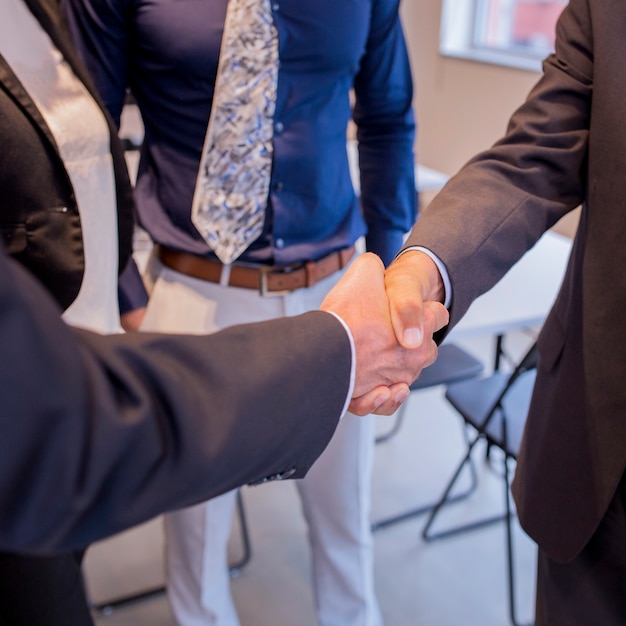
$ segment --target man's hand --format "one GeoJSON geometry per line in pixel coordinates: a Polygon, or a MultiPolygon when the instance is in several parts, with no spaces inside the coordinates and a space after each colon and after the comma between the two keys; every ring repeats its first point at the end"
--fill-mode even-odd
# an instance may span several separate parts
{"type": "Polygon", "coordinates": [[[381,386],[359,397],[353,397],[347,409],[354,415],[362,416],[374,413],[380,415],[392,415],[408,397],[410,393],[409,386],[405,383],[399,383],[389,386],[381,386]]]}
{"type": "Polygon", "coordinates": [[[123,329],[128,332],[138,331],[140,328],[147,309],[143,307],[128,312],[121,315],[121,324],[123,329]]]}
{"type": "Polygon", "coordinates": [[[360,416],[369,413],[392,414],[409,394],[408,386],[416,379],[423,368],[436,360],[437,348],[431,336],[448,322],[447,310],[438,302],[428,302],[423,305],[422,325],[424,341],[409,350],[399,345],[391,324],[390,309],[385,290],[384,267],[380,259],[374,254],[366,253],[355,260],[344,276],[323,301],[321,309],[335,313],[341,317],[349,327],[355,342],[356,354],[356,382],[350,410],[360,416]]]}
{"type": "Polygon", "coordinates": [[[442,317],[438,317],[435,324],[429,319],[434,306],[444,301],[444,287],[438,268],[429,256],[420,251],[408,251],[394,260],[385,273],[385,282],[392,324],[399,343],[406,349],[418,348],[423,342],[432,340],[433,328],[437,331],[448,323],[449,314],[445,310],[445,320],[441,323],[442,317]]]}

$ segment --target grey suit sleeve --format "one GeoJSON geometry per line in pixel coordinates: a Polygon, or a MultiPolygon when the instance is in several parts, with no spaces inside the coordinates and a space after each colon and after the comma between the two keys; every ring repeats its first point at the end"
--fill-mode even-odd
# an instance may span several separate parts
{"type": "Polygon", "coordinates": [[[421,245],[433,251],[445,263],[452,285],[450,328],[462,317],[473,300],[493,286],[524,253],[529,250],[547,229],[585,200],[590,118],[594,76],[591,28],[593,20],[589,19],[586,0],[572,0],[564,10],[557,26],[556,52],[545,60],[543,74],[525,101],[512,116],[505,135],[491,147],[469,161],[448,183],[417,222],[405,246],[421,245]]]}
{"type": "Polygon", "coordinates": [[[202,501],[243,484],[289,475],[301,478],[329,442],[340,416],[349,388],[351,357],[349,340],[339,320],[321,311],[254,325],[234,327],[211,336],[168,336],[142,333],[104,337],[68,328],[60,319],[59,311],[35,280],[11,260],[0,254],[0,326],[2,353],[0,391],[0,550],[46,553],[81,546],[151,518],[158,513],[202,501]]]}

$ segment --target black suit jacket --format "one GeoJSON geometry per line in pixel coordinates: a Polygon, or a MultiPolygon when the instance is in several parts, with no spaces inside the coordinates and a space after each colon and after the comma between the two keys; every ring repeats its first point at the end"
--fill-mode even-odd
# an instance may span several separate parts
{"type": "Polygon", "coordinates": [[[521,523],[550,557],[561,562],[571,559],[583,548],[601,520],[626,468],[626,325],[623,321],[626,299],[626,206],[626,12],[626,4],[617,0],[571,0],[557,25],[556,53],[544,62],[544,74],[519,110],[513,115],[506,136],[491,149],[473,159],[450,181],[415,227],[407,243],[429,246],[446,263],[452,283],[451,327],[460,319],[473,299],[491,287],[538,238],[564,214],[582,204],[582,215],[563,285],[539,338],[540,367],[513,487],[521,523]]]}
{"type": "MultiPolygon", "coordinates": [[[[41,287],[42,282],[64,308],[76,297],[82,276],[82,241],[77,208],[69,180],[47,126],[7,65],[0,58],[0,224],[13,259],[7,259],[0,244],[0,550],[48,553],[81,546],[146,520],[163,511],[194,504],[247,483],[303,476],[330,440],[340,416],[350,384],[351,348],[343,326],[331,315],[320,312],[255,325],[234,327],[208,337],[163,336],[140,333],[105,337],[68,328],[60,319],[61,310],[41,287]]],[[[111,146],[116,170],[122,265],[130,252],[131,196],[122,152],[111,125],[111,146]]],[[[68,46],[56,14],[56,0],[26,1],[76,72],[90,88],[88,77],[68,46]]]]}
{"type": "Polygon", "coordinates": [[[81,546],[144,521],[161,512],[197,503],[247,483],[304,476],[333,435],[349,388],[351,353],[348,336],[335,317],[322,311],[253,325],[236,326],[209,336],[172,336],[138,333],[105,337],[71,329],[60,320],[60,311],[36,281],[19,265],[0,253],[0,498],[0,550],[48,553],[81,546]]]}
{"type": "MultiPolygon", "coordinates": [[[[0,56],[0,191],[0,229],[7,251],[33,272],[55,296],[63,308],[67,308],[78,294],[84,271],[84,256],[79,214],[73,190],[53,137],[39,111],[4,59],[0,56]]],[[[116,184],[119,239],[119,267],[121,272],[130,257],[132,240],[133,208],[132,194],[122,148],[113,123],[103,109],[109,127],[116,184]]],[[[24,0],[76,74],[85,84],[97,103],[102,104],[86,71],[71,47],[69,37],[61,21],[56,0],[24,0]]]]}

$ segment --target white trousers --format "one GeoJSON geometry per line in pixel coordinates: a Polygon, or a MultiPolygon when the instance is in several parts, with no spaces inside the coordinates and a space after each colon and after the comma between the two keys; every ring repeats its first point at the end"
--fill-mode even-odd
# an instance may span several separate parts
{"type": "MultiPolygon", "coordinates": [[[[360,417],[348,414],[343,417],[330,444],[305,477],[296,481],[308,530],[312,556],[315,605],[319,626],[382,626],[382,619],[374,591],[372,538],[370,528],[370,482],[373,460],[374,416],[360,417]]],[[[178,626],[238,626],[239,622],[230,591],[227,550],[235,502],[234,491],[204,503],[165,516],[168,596],[178,626]]],[[[151,284],[151,297],[142,330],[168,332],[209,333],[231,325],[295,315],[318,308],[323,298],[341,276],[341,271],[308,289],[302,289],[284,296],[262,297],[255,290],[225,287],[185,276],[164,267],[153,257],[149,264],[147,282],[151,284]]]]}

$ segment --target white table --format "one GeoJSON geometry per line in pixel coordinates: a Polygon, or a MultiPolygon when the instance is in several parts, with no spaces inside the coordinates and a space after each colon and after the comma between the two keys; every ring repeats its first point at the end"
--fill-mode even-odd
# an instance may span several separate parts
{"type": "Polygon", "coordinates": [[[445,185],[449,178],[449,176],[441,172],[418,163],[415,168],[416,191],[419,193],[427,191],[438,191],[445,185]]]}
{"type": "Polygon", "coordinates": [[[540,326],[544,321],[554,301],[562,281],[573,241],[566,237],[548,230],[542,237],[509,271],[493,288],[475,300],[465,315],[450,333],[447,339],[453,340],[483,334],[501,335],[516,329],[540,326]]]}

